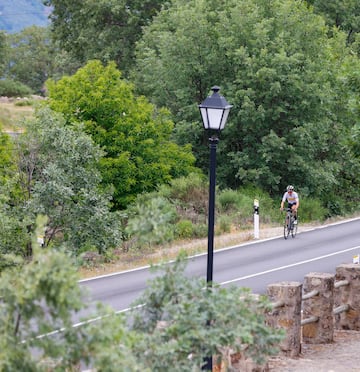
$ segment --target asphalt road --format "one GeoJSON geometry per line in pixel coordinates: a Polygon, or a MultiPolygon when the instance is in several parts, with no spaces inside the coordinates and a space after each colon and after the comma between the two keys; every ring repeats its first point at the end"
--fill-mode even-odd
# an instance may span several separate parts
{"type": "MultiPolygon", "coordinates": [[[[280,237],[240,245],[216,251],[214,255],[214,282],[225,286],[234,285],[251,288],[254,293],[265,293],[268,284],[284,281],[297,281],[302,282],[305,275],[311,272],[335,273],[336,267],[342,263],[351,263],[354,255],[360,253],[360,218],[317,228],[309,231],[301,231],[301,225],[295,239],[290,237],[286,240],[280,237]]],[[[146,287],[146,282],[155,275],[150,273],[148,267],[137,269],[80,281],[81,286],[88,292],[89,312],[93,307],[94,303],[98,301],[108,305],[118,311],[128,308],[146,287]]],[[[189,258],[189,263],[186,270],[187,275],[194,277],[206,277],[207,255],[203,254],[189,258]]]]}

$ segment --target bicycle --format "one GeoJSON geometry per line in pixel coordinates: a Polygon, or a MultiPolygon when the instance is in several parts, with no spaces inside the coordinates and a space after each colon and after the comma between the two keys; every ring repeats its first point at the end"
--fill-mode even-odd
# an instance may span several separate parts
{"type": "Polygon", "coordinates": [[[295,218],[292,212],[291,208],[287,208],[286,211],[285,219],[284,224],[284,239],[286,240],[289,236],[291,233],[292,238],[295,238],[297,231],[298,225],[298,221],[297,223],[293,223],[295,222],[295,218]]]}

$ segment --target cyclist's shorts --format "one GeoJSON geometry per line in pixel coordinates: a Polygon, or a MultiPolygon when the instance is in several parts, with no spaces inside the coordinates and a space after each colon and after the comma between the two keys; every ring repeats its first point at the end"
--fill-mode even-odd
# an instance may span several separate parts
{"type": "Polygon", "coordinates": [[[291,209],[293,205],[296,205],[296,203],[288,203],[288,208],[290,208],[291,209]]]}

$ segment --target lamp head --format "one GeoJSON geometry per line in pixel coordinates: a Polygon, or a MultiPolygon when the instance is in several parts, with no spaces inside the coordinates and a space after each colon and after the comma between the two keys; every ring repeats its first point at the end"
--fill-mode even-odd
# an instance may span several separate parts
{"type": "Polygon", "coordinates": [[[210,89],[213,91],[212,95],[207,97],[198,107],[199,107],[202,118],[203,124],[205,130],[210,130],[221,131],[225,126],[232,105],[229,104],[224,97],[219,94],[220,87],[214,86],[210,89]]]}

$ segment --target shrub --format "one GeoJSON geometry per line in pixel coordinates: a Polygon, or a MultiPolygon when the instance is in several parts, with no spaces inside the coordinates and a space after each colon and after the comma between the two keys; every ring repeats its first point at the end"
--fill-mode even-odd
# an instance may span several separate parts
{"type": "Polygon", "coordinates": [[[233,209],[237,209],[237,206],[241,203],[240,201],[241,197],[237,191],[229,189],[228,189],[221,191],[218,196],[218,203],[220,207],[221,210],[225,212],[230,210],[233,209]]]}
{"type": "Polygon", "coordinates": [[[323,207],[321,202],[319,199],[311,198],[303,198],[305,199],[300,199],[300,205],[298,213],[299,213],[299,219],[303,222],[317,221],[321,221],[325,220],[328,216],[329,212],[327,208],[323,207]]]}
{"type": "Polygon", "coordinates": [[[3,79],[5,80],[0,80],[0,96],[15,97],[23,97],[32,94],[32,89],[27,86],[19,82],[13,80],[7,79],[3,79]]]}
{"type": "Polygon", "coordinates": [[[35,105],[33,100],[30,100],[26,98],[23,99],[22,99],[18,101],[16,101],[14,105],[18,107],[31,106],[35,105]]]}
{"type": "Polygon", "coordinates": [[[7,269],[12,268],[19,266],[18,267],[22,265],[24,261],[22,257],[18,255],[12,254],[2,254],[1,260],[0,263],[0,274],[3,270],[7,269]]]}
{"type": "Polygon", "coordinates": [[[199,224],[193,225],[193,237],[196,238],[203,238],[207,236],[208,232],[208,225],[205,223],[201,223],[199,224]]]}
{"type": "Polygon", "coordinates": [[[80,265],[89,268],[94,268],[104,263],[104,257],[97,252],[95,251],[87,251],[80,255],[79,260],[80,265]]]}
{"type": "Polygon", "coordinates": [[[282,193],[279,197],[278,200],[274,200],[270,197],[268,193],[258,188],[250,186],[246,187],[242,188],[241,187],[240,192],[248,197],[251,204],[252,215],[253,213],[253,207],[254,199],[257,199],[259,202],[260,214],[262,223],[270,223],[274,221],[278,221],[280,215],[279,210],[282,193]]]}
{"type": "Polygon", "coordinates": [[[167,196],[172,200],[177,200],[179,205],[188,209],[193,209],[196,213],[201,214],[205,214],[207,209],[208,199],[208,183],[202,175],[196,174],[191,174],[188,176],[175,179],[171,182],[170,190],[170,194],[167,196]]]}
{"type": "Polygon", "coordinates": [[[223,233],[229,233],[231,230],[232,223],[232,219],[231,216],[223,215],[224,216],[219,216],[218,221],[215,228],[216,230],[216,234],[219,235],[223,233]]]}
{"type": "Polygon", "coordinates": [[[344,205],[346,204],[342,198],[338,196],[333,194],[328,194],[323,204],[326,206],[328,212],[327,217],[330,217],[344,214],[346,208],[344,205]]]}
{"type": "Polygon", "coordinates": [[[176,229],[175,227],[177,237],[181,239],[187,239],[192,237],[194,231],[192,222],[189,220],[180,220],[176,225],[176,229]]]}
{"type": "MultiPolygon", "coordinates": [[[[230,218],[233,224],[243,226],[247,226],[252,219],[253,215],[253,210],[254,196],[249,196],[245,189],[245,193],[243,189],[235,190],[227,189],[219,193],[218,199],[219,211],[222,217],[219,217],[219,222],[223,225],[218,227],[218,233],[230,231],[231,224],[230,218]],[[220,222],[221,218],[223,220],[220,222]]],[[[257,194],[255,198],[259,198],[257,194]]]]}
{"type": "Polygon", "coordinates": [[[175,208],[167,199],[160,197],[156,197],[143,203],[141,197],[140,198],[129,213],[131,213],[125,231],[129,236],[131,238],[136,238],[140,246],[144,246],[154,244],[159,244],[170,241],[174,238],[174,223],[177,217],[175,208]]]}
{"type": "Polygon", "coordinates": [[[205,283],[204,279],[185,276],[186,262],[180,255],[173,265],[164,265],[158,269],[164,272],[162,276],[157,275],[148,285],[141,297],[133,305],[133,311],[128,314],[131,326],[131,331],[140,333],[144,336],[134,345],[133,352],[145,367],[152,371],[165,371],[167,366],[172,366],[171,371],[199,371],[204,361],[204,355],[218,355],[218,363],[225,362],[228,355],[226,351],[231,350],[235,353],[241,353],[241,357],[245,359],[251,358],[257,365],[263,365],[266,361],[268,355],[273,355],[279,353],[279,345],[284,337],[284,331],[272,328],[266,324],[265,313],[271,309],[268,299],[264,296],[254,297],[250,290],[233,286],[224,288],[214,284],[210,291],[204,291],[205,283]],[[209,320],[213,320],[210,328],[208,324],[209,320]]]}

